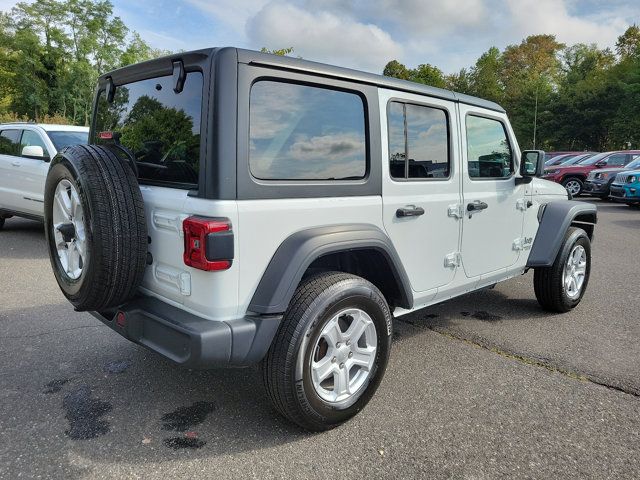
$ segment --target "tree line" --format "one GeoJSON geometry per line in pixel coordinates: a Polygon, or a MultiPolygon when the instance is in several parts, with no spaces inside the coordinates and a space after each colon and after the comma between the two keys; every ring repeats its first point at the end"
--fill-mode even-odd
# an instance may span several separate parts
{"type": "Polygon", "coordinates": [[[481,55],[472,67],[464,68],[457,73],[446,75],[437,67],[426,63],[411,69],[395,60],[390,61],[383,70],[385,75],[477,96],[497,102],[506,109],[521,147],[551,150],[595,150],[600,151],[628,148],[640,148],[640,28],[633,24],[618,39],[614,49],[600,49],[595,45],[579,44],[568,46],[558,42],[554,35],[535,35],[527,37],[520,44],[507,46],[503,51],[493,47],[481,55]]]}
{"type": "Polygon", "coordinates": [[[99,75],[115,68],[156,57],[164,53],[149,46],[137,33],[130,30],[121,19],[113,14],[113,5],[107,0],[37,0],[33,3],[19,3],[8,13],[0,12],[0,121],[30,120],[87,125],[90,120],[94,89],[99,75]]]}

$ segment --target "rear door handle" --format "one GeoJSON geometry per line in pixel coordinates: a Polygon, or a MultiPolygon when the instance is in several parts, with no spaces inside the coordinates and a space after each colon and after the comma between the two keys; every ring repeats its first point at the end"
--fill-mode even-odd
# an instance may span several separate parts
{"type": "Polygon", "coordinates": [[[396,217],[400,218],[409,217],[415,217],[423,215],[426,211],[421,207],[417,207],[413,205],[409,205],[402,208],[397,209],[396,213],[396,217]]]}
{"type": "Polygon", "coordinates": [[[478,211],[483,210],[488,208],[488,204],[484,202],[475,200],[473,203],[469,203],[467,206],[467,211],[470,212],[478,211]]]}

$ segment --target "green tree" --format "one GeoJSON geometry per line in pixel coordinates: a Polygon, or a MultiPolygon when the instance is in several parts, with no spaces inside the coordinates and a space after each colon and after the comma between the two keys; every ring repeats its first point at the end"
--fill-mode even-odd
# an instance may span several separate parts
{"type": "Polygon", "coordinates": [[[618,39],[616,45],[616,53],[623,59],[636,58],[640,56],[640,28],[634,24],[627,29],[618,39]]]}
{"type": "Polygon", "coordinates": [[[294,52],[294,48],[290,47],[279,49],[270,50],[265,47],[262,47],[260,51],[263,53],[268,53],[280,56],[286,56],[294,52]]]}
{"type": "Polygon", "coordinates": [[[383,71],[383,75],[404,80],[410,80],[410,73],[406,66],[402,64],[396,60],[392,60],[387,63],[383,71]]]}
{"type": "Polygon", "coordinates": [[[500,103],[502,103],[504,86],[502,82],[502,56],[498,48],[492,46],[489,50],[481,55],[472,69],[470,74],[471,80],[471,90],[474,95],[500,103]]]}
{"type": "Polygon", "coordinates": [[[410,75],[409,79],[412,81],[439,88],[445,88],[446,84],[443,72],[438,68],[429,64],[420,64],[417,68],[410,70],[410,75]]]}
{"type": "Polygon", "coordinates": [[[9,14],[0,16],[0,113],[4,109],[15,115],[36,119],[58,116],[66,117],[70,123],[87,125],[89,121],[96,80],[101,73],[127,64],[149,59],[166,53],[150,48],[137,33],[129,31],[121,19],[113,15],[113,5],[107,0],[37,0],[32,3],[18,3],[9,14]]]}

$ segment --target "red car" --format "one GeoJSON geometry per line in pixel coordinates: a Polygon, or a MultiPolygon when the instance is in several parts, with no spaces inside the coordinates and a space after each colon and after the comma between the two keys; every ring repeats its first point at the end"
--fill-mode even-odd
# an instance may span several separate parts
{"type": "Polygon", "coordinates": [[[554,166],[546,168],[542,178],[562,184],[573,197],[577,196],[582,192],[584,183],[589,173],[596,169],[607,167],[621,167],[626,165],[636,156],[640,154],[640,150],[625,150],[619,151],[605,152],[591,156],[576,164],[567,166],[554,166]]]}

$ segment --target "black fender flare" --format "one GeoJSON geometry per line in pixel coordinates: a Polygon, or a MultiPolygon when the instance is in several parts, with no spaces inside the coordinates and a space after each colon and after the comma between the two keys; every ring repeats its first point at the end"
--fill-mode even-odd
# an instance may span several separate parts
{"type": "Polygon", "coordinates": [[[372,249],[382,254],[391,270],[401,295],[398,307],[413,308],[413,296],[409,280],[399,257],[389,237],[378,227],[368,224],[346,224],[317,227],[298,231],[286,238],[275,252],[264,273],[252,298],[248,310],[260,314],[284,313],[299,283],[310,264],[319,257],[332,253],[351,250],[372,249]]]}
{"type": "Polygon", "coordinates": [[[539,226],[527,263],[527,267],[548,267],[553,265],[562,244],[566,232],[571,225],[582,226],[592,239],[594,226],[597,222],[597,207],[593,204],[575,201],[554,201],[541,206],[538,215],[539,226]]]}

